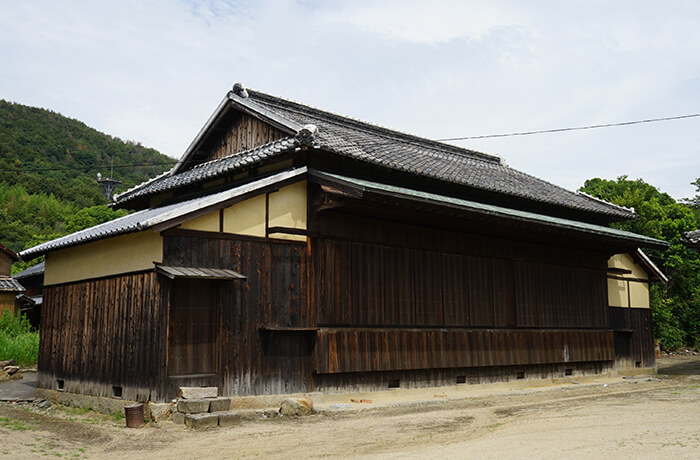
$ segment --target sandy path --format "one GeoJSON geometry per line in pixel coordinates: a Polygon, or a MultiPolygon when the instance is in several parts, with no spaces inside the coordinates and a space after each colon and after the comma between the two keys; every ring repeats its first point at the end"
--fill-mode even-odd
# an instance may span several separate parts
{"type": "Polygon", "coordinates": [[[537,387],[499,386],[474,388],[472,397],[460,398],[452,395],[445,401],[436,389],[426,390],[423,398],[410,401],[388,400],[384,407],[348,412],[327,412],[301,419],[281,419],[246,422],[237,427],[195,432],[166,423],[133,431],[93,413],[59,417],[36,414],[0,405],[0,453],[15,458],[45,458],[45,454],[76,458],[129,458],[145,456],[159,458],[466,458],[586,458],[607,456],[645,458],[700,458],[700,377],[700,359],[694,359],[685,375],[658,380],[609,378],[582,385],[570,384],[537,387]],[[15,421],[37,430],[22,431],[8,426],[15,421]]]}

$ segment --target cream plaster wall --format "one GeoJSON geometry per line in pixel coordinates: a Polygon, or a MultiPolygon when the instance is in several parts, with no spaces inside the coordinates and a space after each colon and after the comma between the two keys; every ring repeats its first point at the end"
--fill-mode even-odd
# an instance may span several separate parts
{"type": "MultiPolygon", "coordinates": [[[[305,180],[282,188],[278,191],[269,194],[269,216],[268,227],[283,227],[304,230],[307,228],[307,184],[305,180]]],[[[305,241],[307,236],[281,233],[273,233],[269,237],[276,238],[305,241]]]]}
{"type": "Polygon", "coordinates": [[[648,274],[642,267],[635,263],[633,258],[628,254],[616,254],[609,259],[608,264],[608,268],[614,268],[630,270],[633,273],[618,274],[609,272],[607,281],[608,289],[608,300],[609,306],[620,307],[645,308],[650,308],[648,274]]]}
{"type": "Polygon", "coordinates": [[[163,243],[160,234],[147,230],[142,232],[124,235],[52,252],[47,255],[44,281],[44,285],[51,285],[149,269],[154,268],[154,262],[162,262],[163,254],[163,243]]]}

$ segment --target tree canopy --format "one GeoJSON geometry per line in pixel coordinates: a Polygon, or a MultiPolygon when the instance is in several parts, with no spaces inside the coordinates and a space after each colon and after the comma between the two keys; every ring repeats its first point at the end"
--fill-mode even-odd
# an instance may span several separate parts
{"type": "Polygon", "coordinates": [[[700,202],[700,178],[694,182],[699,191],[695,197],[679,203],[669,195],[640,179],[630,181],[627,176],[622,176],[615,180],[608,180],[597,178],[587,180],[580,190],[591,195],[621,206],[634,208],[639,218],[633,221],[614,223],[614,227],[667,241],[672,245],[665,251],[647,251],[651,258],[664,272],[669,279],[668,283],[661,285],[653,285],[651,295],[655,333],[663,348],[669,350],[685,345],[695,346],[700,340],[700,258],[697,252],[688,249],[681,244],[683,233],[698,229],[698,213],[700,202]]]}

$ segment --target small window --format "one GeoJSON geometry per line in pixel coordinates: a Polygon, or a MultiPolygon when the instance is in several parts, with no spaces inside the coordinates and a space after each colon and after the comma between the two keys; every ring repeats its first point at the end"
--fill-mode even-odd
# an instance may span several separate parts
{"type": "Polygon", "coordinates": [[[65,387],[65,383],[63,379],[57,379],[56,382],[58,391],[64,391],[65,387]]]}
{"type": "Polygon", "coordinates": [[[389,380],[388,381],[388,388],[399,388],[400,386],[400,380],[398,379],[391,379],[389,380]]]}
{"type": "Polygon", "coordinates": [[[122,398],[122,387],[120,386],[112,386],[113,397],[116,398],[122,398]]]}

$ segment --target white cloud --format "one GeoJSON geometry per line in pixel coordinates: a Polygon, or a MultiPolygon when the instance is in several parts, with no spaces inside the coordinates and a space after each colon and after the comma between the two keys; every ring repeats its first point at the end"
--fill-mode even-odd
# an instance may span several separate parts
{"type": "MultiPolygon", "coordinates": [[[[228,89],[236,81],[267,92],[390,127],[430,137],[448,137],[531,130],[611,122],[697,112],[700,89],[700,39],[700,4],[693,2],[600,1],[534,2],[385,1],[329,2],[301,1],[218,2],[153,1],[89,2],[0,2],[0,57],[0,97],[56,110],[123,139],[134,139],[176,157],[182,153],[228,89]]],[[[512,166],[572,189],[581,185],[584,179],[596,176],[637,175],[679,198],[695,193],[689,182],[699,177],[697,119],[683,122],[565,134],[464,142],[459,145],[499,154],[512,166]]]]}

